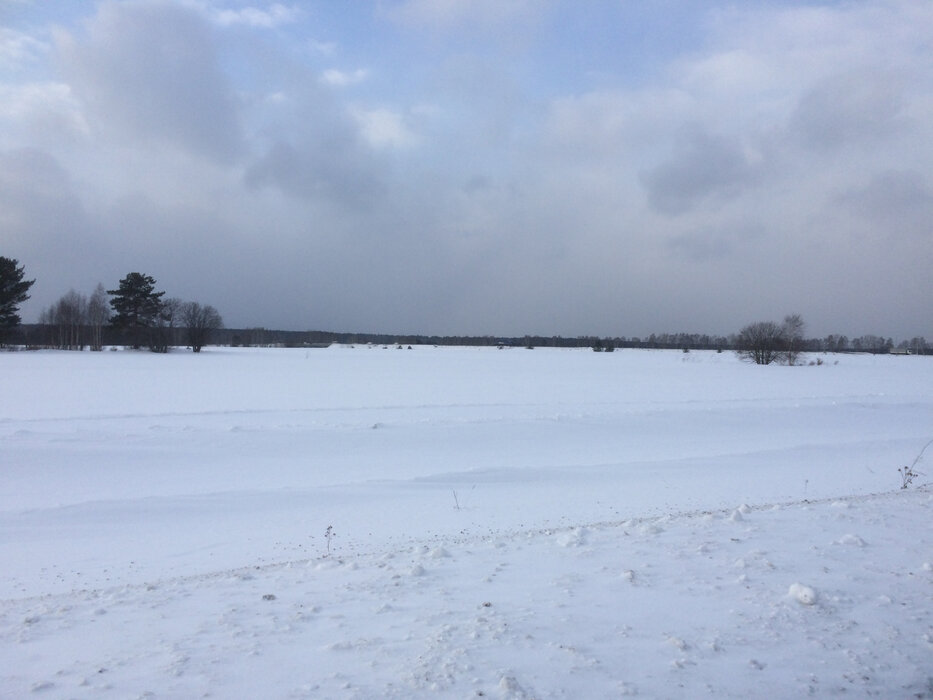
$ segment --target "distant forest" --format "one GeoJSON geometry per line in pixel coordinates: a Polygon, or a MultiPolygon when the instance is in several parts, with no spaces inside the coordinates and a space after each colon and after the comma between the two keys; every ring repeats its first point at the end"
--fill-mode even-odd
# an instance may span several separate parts
{"type": "MultiPolygon", "coordinates": [[[[742,346],[738,334],[726,336],[690,333],[672,333],[652,334],[646,337],[546,336],[462,336],[406,335],[319,331],[285,331],[255,327],[242,329],[220,328],[211,330],[210,344],[249,347],[321,347],[335,343],[405,347],[411,345],[533,347],[589,347],[600,352],[620,349],[735,350],[742,346]]],[[[853,352],[886,353],[899,350],[913,354],[933,354],[933,347],[921,336],[895,344],[893,339],[875,335],[865,335],[851,339],[843,335],[829,335],[823,338],[803,338],[799,349],[803,352],[853,352]]],[[[7,339],[10,343],[30,347],[54,347],[57,327],[46,324],[23,324],[12,331],[7,339]]],[[[128,345],[125,332],[121,329],[106,326],[102,329],[104,345],[128,345]]],[[[168,339],[169,346],[183,347],[187,345],[180,328],[176,336],[168,339]]]]}

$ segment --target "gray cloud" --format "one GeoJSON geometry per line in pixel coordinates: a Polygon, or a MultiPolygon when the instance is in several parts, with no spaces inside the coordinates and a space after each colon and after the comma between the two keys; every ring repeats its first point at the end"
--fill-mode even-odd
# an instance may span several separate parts
{"type": "Polygon", "coordinates": [[[176,146],[224,162],[231,162],[242,147],[238,116],[239,105],[220,67],[209,24],[198,12],[174,2],[133,2],[101,4],[96,16],[86,23],[85,31],[79,34],[59,32],[56,40],[62,68],[78,99],[84,102],[101,137],[109,140],[115,131],[123,140],[137,143],[143,139],[176,146]]]}
{"type": "Polygon", "coordinates": [[[760,171],[750,163],[737,143],[725,137],[712,134],[702,130],[691,130],[690,134],[680,140],[670,160],[644,173],[643,180],[647,190],[649,202],[654,209],[662,213],[672,215],[683,214],[700,203],[711,198],[724,199],[737,197],[742,191],[755,184],[760,171]]]}
{"type": "Polygon", "coordinates": [[[701,262],[727,259],[735,254],[738,249],[749,244],[764,233],[762,223],[739,225],[722,223],[716,228],[699,229],[673,235],[669,242],[670,248],[675,255],[691,261],[701,262]]]}
{"type": "Polygon", "coordinates": [[[16,258],[26,267],[28,277],[38,280],[30,293],[34,298],[23,307],[24,318],[38,314],[40,309],[72,287],[80,290],[92,288],[91,281],[98,272],[97,267],[107,256],[105,238],[80,200],[71,178],[53,156],[39,149],[24,148],[0,152],[0,227],[5,255],[16,258]]]}
{"type": "MultiPolygon", "coordinates": [[[[585,28],[604,17],[596,5],[575,23],[548,24],[577,10],[568,0],[509,4],[462,1],[357,5],[339,16],[310,3],[300,13],[242,2],[135,0],[100,5],[87,21],[56,32],[57,65],[35,51],[22,60],[45,71],[0,79],[0,254],[18,257],[38,280],[26,317],[73,287],[88,293],[99,280],[109,287],[132,269],[152,274],[169,294],[214,304],[232,326],[450,333],[641,334],[669,331],[732,332],[748,321],[800,311],[814,332],[932,334],[928,307],[933,251],[929,231],[933,153],[933,65],[926,47],[933,29],[933,11],[901,0],[822,6],[760,3],[704,12],[701,41],[685,53],[676,42],[652,52],[666,61],[631,75],[631,53],[587,45],[585,28]],[[579,66],[600,70],[600,90],[560,59],[580,51],[579,66]],[[361,71],[367,79],[337,88],[321,78],[361,71]],[[517,52],[509,36],[513,23],[527,22],[517,52]],[[334,47],[326,57],[313,48],[314,41],[334,47]]],[[[16,42],[28,47],[53,32],[16,25],[16,42]]]]}
{"type": "Polygon", "coordinates": [[[267,153],[250,166],[246,175],[246,183],[252,187],[275,186],[287,194],[301,199],[326,200],[348,206],[370,206],[373,200],[382,194],[384,189],[365,154],[361,152],[360,144],[352,134],[344,133],[342,138],[307,140],[297,147],[283,142],[276,142],[267,153]]]}
{"type": "Polygon", "coordinates": [[[897,76],[868,71],[861,71],[832,76],[819,82],[801,97],[791,121],[791,128],[807,147],[818,149],[836,149],[846,145],[871,146],[897,130],[897,122],[901,108],[900,88],[897,76]]]}
{"type": "Polygon", "coordinates": [[[71,221],[82,209],[78,198],[74,195],[70,179],[64,170],[53,156],[41,150],[32,148],[21,148],[0,153],[0,219],[3,223],[4,232],[13,238],[4,240],[18,247],[36,248],[41,249],[58,235],[62,228],[70,228],[71,221]]]}
{"type": "Polygon", "coordinates": [[[933,220],[933,190],[923,175],[915,171],[894,170],[877,174],[865,185],[839,195],[836,201],[858,217],[867,220],[881,229],[885,237],[915,237],[933,244],[933,230],[930,225],[933,220]]]}

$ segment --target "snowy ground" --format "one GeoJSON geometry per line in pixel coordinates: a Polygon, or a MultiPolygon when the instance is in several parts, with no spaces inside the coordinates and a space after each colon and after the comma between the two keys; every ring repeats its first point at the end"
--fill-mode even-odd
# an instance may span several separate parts
{"type": "MultiPolygon", "coordinates": [[[[405,350],[336,346],[326,350],[208,350],[203,353],[6,353],[0,363],[0,697],[97,698],[503,697],[510,698],[878,696],[933,698],[933,495],[927,476],[901,491],[899,472],[933,436],[933,361],[927,357],[824,356],[822,367],[755,367],[724,353],[436,348],[405,350]]],[[[917,469],[931,473],[932,447],[917,469]]]]}

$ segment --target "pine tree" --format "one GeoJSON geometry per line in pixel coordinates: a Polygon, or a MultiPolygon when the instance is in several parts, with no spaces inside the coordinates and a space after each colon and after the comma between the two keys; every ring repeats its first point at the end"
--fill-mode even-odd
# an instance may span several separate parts
{"type": "Polygon", "coordinates": [[[0,256],[0,341],[4,331],[14,328],[22,322],[18,313],[19,305],[29,298],[28,291],[36,280],[23,280],[24,272],[24,266],[18,266],[18,260],[0,256]]]}
{"type": "Polygon", "coordinates": [[[110,319],[111,326],[128,330],[134,348],[139,349],[145,336],[149,335],[149,330],[157,326],[162,307],[161,297],[166,293],[154,291],[156,282],[153,277],[136,272],[132,272],[119,282],[119,289],[106,291],[111,296],[110,305],[115,313],[110,319]]]}

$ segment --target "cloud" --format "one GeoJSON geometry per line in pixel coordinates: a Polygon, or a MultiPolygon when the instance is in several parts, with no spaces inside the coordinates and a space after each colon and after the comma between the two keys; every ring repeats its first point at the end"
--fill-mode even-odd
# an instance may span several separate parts
{"type": "Polygon", "coordinates": [[[818,149],[834,149],[849,145],[869,147],[890,134],[899,130],[897,122],[902,106],[898,76],[875,71],[836,74],[818,82],[801,97],[791,121],[791,130],[797,133],[807,147],[818,149]]]}
{"type": "Polygon", "coordinates": [[[357,107],[350,112],[358,123],[363,137],[373,148],[403,148],[415,145],[416,137],[406,126],[403,116],[388,109],[380,108],[367,110],[357,107]]]}
{"type": "Polygon", "coordinates": [[[0,228],[3,232],[5,255],[18,259],[26,268],[27,274],[38,281],[32,292],[34,299],[23,306],[24,319],[37,315],[41,305],[47,305],[70,287],[82,288],[89,273],[93,275],[97,265],[106,254],[100,231],[93,223],[77,192],[73,181],[55,157],[38,148],[20,148],[0,152],[0,228]]]}
{"type": "Polygon", "coordinates": [[[912,170],[892,170],[874,175],[867,184],[840,194],[836,201],[859,219],[866,220],[883,231],[888,238],[912,237],[933,244],[929,225],[933,218],[933,189],[922,174],[912,170]]]}
{"type": "Polygon", "coordinates": [[[52,35],[57,63],[39,46],[21,42],[20,66],[0,83],[0,216],[4,239],[47,286],[36,287],[36,302],[49,303],[73,285],[87,293],[99,279],[109,286],[134,267],[155,276],[170,294],[212,302],[232,325],[384,331],[640,335],[667,331],[730,332],[750,321],[799,310],[816,332],[929,334],[931,182],[933,155],[933,5],[897,0],[826,4],[770,3],[664,4],[681,20],[661,23],[654,8],[650,50],[618,45],[614,22],[647,16],[563,1],[385,0],[339,6],[240,0],[128,0],[62,13],[58,33],[35,22],[11,25],[6,37],[52,35]]]}
{"type": "Polygon", "coordinates": [[[236,10],[227,9],[221,10],[212,10],[210,16],[216,23],[222,26],[241,25],[258,28],[272,28],[294,22],[301,16],[301,10],[294,6],[289,7],[278,3],[274,3],[266,9],[261,9],[254,7],[247,7],[236,10]]]}
{"type": "Polygon", "coordinates": [[[758,222],[744,225],[736,225],[721,223],[715,228],[692,230],[672,236],[668,242],[673,253],[680,258],[696,262],[720,261],[727,260],[735,254],[737,250],[763,234],[763,226],[758,222]]]}
{"type": "Polygon", "coordinates": [[[74,201],[69,195],[72,189],[70,179],[55,158],[45,151],[33,148],[20,148],[0,152],[0,195],[4,206],[0,208],[11,231],[16,231],[32,214],[44,209],[56,209],[54,202],[67,200],[74,201]],[[24,202],[41,202],[44,206],[33,206],[24,202]]]}
{"type": "Polygon", "coordinates": [[[50,45],[30,35],[7,27],[0,26],[0,67],[4,67],[8,70],[17,68],[26,63],[33,62],[37,60],[48,51],[50,45]]]}
{"type": "Polygon", "coordinates": [[[78,138],[86,138],[91,131],[69,85],[62,83],[27,83],[18,85],[0,85],[0,121],[5,127],[6,138],[0,136],[0,147],[14,144],[5,142],[18,138],[41,143],[53,143],[57,141],[72,141],[78,138]]]}
{"type": "Polygon", "coordinates": [[[304,200],[335,203],[341,206],[368,207],[384,190],[376,165],[351,118],[313,105],[305,105],[308,122],[308,128],[276,140],[266,152],[252,163],[246,171],[245,182],[252,188],[274,187],[293,197],[304,200]]]}
{"type": "Polygon", "coordinates": [[[386,10],[390,17],[399,22],[411,26],[443,31],[466,28],[478,28],[485,29],[511,27],[537,17],[547,3],[531,0],[406,0],[386,10]]]}
{"type": "Polygon", "coordinates": [[[171,145],[223,162],[230,162],[238,155],[242,146],[238,118],[239,104],[222,71],[209,26],[198,12],[172,2],[149,2],[103,3],[80,35],[58,31],[56,42],[63,71],[76,96],[87,108],[91,122],[104,139],[116,134],[129,143],[152,142],[161,145],[171,145]]]}
{"type": "Polygon", "coordinates": [[[268,120],[262,127],[262,139],[257,141],[258,156],[252,157],[246,167],[245,182],[251,189],[274,188],[298,200],[332,204],[340,208],[352,207],[369,208],[386,192],[385,162],[376,151],[403,144],[409,135],[401,120],[390,111],[351,106],[342,102],[342,93],[316,80],[313,72],[303,67],[287,77],[282,95],[275,100],[268,120]]]}
{"type": "Polygon", "coordinates": [[[644,173],[643,180],[647,189],[649,202],[656,211],[671,215],[683,214],[698,204],[712,198],[723,199],[736,197],[758,180],[758,170],[735,141],[723,136],[711,134],[703,130],[694,130],[680,140],[670,160],[644,173]]]}
{"type": "Polygon", "coordinates": [[[324,70],[322,77],[322,81],[326,84],[338,87],[343,87],[361,83],[369,76],[369,72],[365,69],[359,69],[348,72],[335,69],[324,70]]]}

